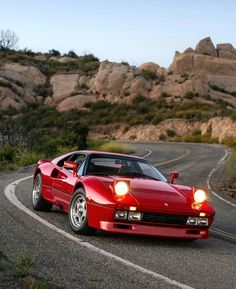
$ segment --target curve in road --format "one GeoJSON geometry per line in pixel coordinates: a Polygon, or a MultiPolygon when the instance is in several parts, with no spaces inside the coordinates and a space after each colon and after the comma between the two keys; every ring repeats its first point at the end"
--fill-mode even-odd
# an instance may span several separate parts
{"type": "MultiPolygon", "coordinates": [[[[24,214],[21,214],[3,201],[3,211],[6,224],[18,225],[15,227],[22,231],[31,229],[34,234],[29,238],[30,232],[26,233],[25,239],[35,246],[35,239],[43,244],[47,244],[48,248],[38,249],[41,253],[45,249],[52,259],[56,272],[50,271],[50,261],[45,254],[40,258],[40,262],[44,265],[49,276],[56,280],[60,279],[60,283],[67,288],[78,288],[75,283],[81,270],[89,276],[88,280],[83,276],[80,288],[205,288],[233,288],[236,282],[235,271],[236,261],[235,244],[213,237],[206,241],[197,241],[190,245],[182,241],[159,239],[155,238],[120,236],[108,234],[102,234],[92,237],[83,237],[79,238],[71,233],[67,224],[67,216],[58,210],[53,210],[51,214],[39,213],[37,217],[73,237],[66,242],[63,237],[59,240],[57,234],[53,234],[35,222],[26,220],[24,214]],[[72,245],[74,239],[85,249],[82,250],[72,245]],[[68,267],[68,257],[77,267],[68,267]],[[90,246],[97,248],[92,255],[90,246]],[[64,269],[67,274],[58,276],[64,269]],[[74,251],[78,253],[79,259],[75,258],[74,251]],[[105,255],[99,257],[101,249],[105,255]]],[[[147,149],[151,150],[146,157],[154,163],[163,162],[167,159],[177,159],[176,161],[163,164],[161,168],[166,173],[173,169],[177,170],[187,167],[187,171],[182,169],[181,182],[187,180],[191,184],[201,183],[206,185],[208,175],[211,169],[217,165],[218,160],[222,158],[224,152],[221,148],[213,146],[186,144],[149,144],[136,144],[138,150],[142,156],[147,149]],[[178,160],[178,157],[185,154],[187,149],[191,149],[192,154],[178,160]]],[[[16,192],[20,202],[25,204],[31,214],[30,198],[29,180],[27,179],[17,186],[15,182],[8,188],[9,192],[16,188],[16,192]]],[[[224,221],[219,222],[216,218],[216,224],[220,230],[225,230],[226,223],[235,219],[235,212],[230,211],[226,203],[222,206],[222,202],[212,196],[212,201],[221,215],[225,215],[224,221]]],[[[3,237],[7,238],[7,233],[4,226],[3,237]]],[[[44,277],[45,271],[40,266],[40,272],[44,277]]],[[[17,200],[13,198],[12,203],[16,204],[17,200]]],[[[8,230],[8,234],[12,236],[12,232],[8,230]]]]}

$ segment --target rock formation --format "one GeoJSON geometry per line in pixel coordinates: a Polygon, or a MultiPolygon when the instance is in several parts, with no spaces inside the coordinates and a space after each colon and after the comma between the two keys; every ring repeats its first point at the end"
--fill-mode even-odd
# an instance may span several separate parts
{"type": "Polygon", "coordinates": [[[217,57],[217,53],[214,45],[210,37],[208,37],[203,39],[196,45],[195,51],[196,53],[210,56],[217,57]]]}
{"type": "MultiPolygon", "coordinates": [[[[30,102],[42,102],[46,104],[55,106],[61,111],[72,109],[84,109],[85,102],[93,102],[99,100],[104,100],[112,103],[121,102],[130,103],[138,94],[148,98],[158,99],[165,96],[166,101],[186,101],[186,94],[199,101],[207,101],[213,103],[217,101],[223,101],[232,109],[236,109],[236,49],[228,43],[214,45],[210,37],[200,40],[195,49],[189,47],[183,52],[176,51],[172,64],[166,69],[153,62],[145,62],[137,68],[126,63],[115,63],[106,61],[100,62],[99,67],[90,74],[79,70],[63,71],[59,70],[57,73],[45,75],[41,72],[35,63],[28,62],[24,65],[14,62],[14,58],[0,59],[0,111],[5,111],[9,106],[19,110],[30,102]]],[[[192,131],[191,126],[199,128],[203,134],[207,131],[221,139],[231,134],[230,129],[236,135],[234,124],[230,119],[225,120],[215,119],[205,123],[189,124],[183,120],[163,123],[163,129],[169,125],[173,126],[177,123],[184,121],[185,133],[192,131]],[[221,123],[226,129],[225,135],[221,130],[221,128],[217,129],[217,123],[221,123]]],[[[42,62],[51,61],[56,62],[60,65],[73,63],[76,59],[69,57],[51,57],[41,54],[34,57],[35,61],[42,62]]],[[[138,135],[137,139],[157,137],[161,134],[162,129],[158,127],[158,133],[148,136],[149,129],[145,126],[145,138],[141,132],[137,133],[133,127],[128,133],[138,135]]],[[[176,129],[180,135],[182,134],[177,127],[176,129]]],[[[140,131],[144,131],[140,126],[140,131]]]]}

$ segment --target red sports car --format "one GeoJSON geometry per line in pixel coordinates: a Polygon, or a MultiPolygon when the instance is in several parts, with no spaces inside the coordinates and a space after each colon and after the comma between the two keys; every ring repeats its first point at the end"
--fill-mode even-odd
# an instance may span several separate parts
{"type": "Polygon", "coordinates": [[[89,151],[76,151],[59,157],[51,161],[47,160],[40,160],[35,168],[32,196],[32,203],[35,210],[49,211],[54,204],[69,214],[69,224],[74,232],[86,234],[98,230],[120,233],[193,239],[208,238],[209,228],[213,221],[215,211],[207,201],[207,193],[202,189],[173,184],[174,180],[179,174],[175,172],[171,173],[169,182],[148,160],[138,157],[105,152],[89,151]]]}

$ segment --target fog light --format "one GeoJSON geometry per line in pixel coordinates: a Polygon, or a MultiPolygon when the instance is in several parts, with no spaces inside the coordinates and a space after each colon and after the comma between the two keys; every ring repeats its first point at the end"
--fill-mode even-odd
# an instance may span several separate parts
{"type": "Polygon", "coordinates": [[[115,219],[119,219],[122,220],[127,219],[127,215],[128,215],[127,211],[116,211],[115,215],[115,219]]]}
{"type": "Polygon", "coordinates": [[[128,217],[129,220],[134,220],[138,221],[141,220],[141,216],[142,216],[140,212],[131,211],[133,212],[129,212],[128,217]]]}
{"type": "Polygon", "coordinates": [[[204,226],[208,226],[208,218],[200,217],[189,217],[187,221],[187,225],[193,225],[204,226]]]}
{"type": "Polygon", "coordinates": [[[195,217],[189,217],[187,221],[187,224],[190,225],[196,225],[197,223],[197,218],[195,217]]]}
{"type": "Polygon", "coordinates": [[[208,225],[208,218],[197,218],[197,225],[206,226],[208,225]]]}

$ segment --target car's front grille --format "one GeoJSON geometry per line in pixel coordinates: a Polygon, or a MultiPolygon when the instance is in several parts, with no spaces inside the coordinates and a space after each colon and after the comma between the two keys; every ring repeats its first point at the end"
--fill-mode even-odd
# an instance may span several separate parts
{"type": "Polygon", "coordinates": [[[179,215],[166,214],[154,213],[143,213],[142,220],[140,221],[145,222],[149,222],[161,224],[165,224],[182,225],[186,225],[188,217],[189,216],[179,215]]]}

